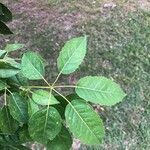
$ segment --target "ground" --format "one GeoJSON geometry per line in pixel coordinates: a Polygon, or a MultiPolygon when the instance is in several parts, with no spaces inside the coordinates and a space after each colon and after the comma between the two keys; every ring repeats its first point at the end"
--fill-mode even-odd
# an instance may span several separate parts
{"type": "Polygon", "coordinates": [[[113,79],[122,86],[127,95],[123,102],[118,104],[113,107],[105,107],[95,106],[95,108],[103,119],[105,123],[106,131],[106,136],[101,146],[94,146],[88,147],[84,145],[81,146],[77,139],[74,145],[74,149],[89,150],[150,150],[150,89],[150,2],[143,0],[80,0],[39,0],[38,2],[35,0],[5,0],[4,3],[13,11],[14,17],[13,22],[9,24],[10,27],[15,35],[2,37],[0,39],[1,48],[6,42],[11,43],[16,42],[25,43],[26,47],[21,53],[29,49],[37,51],[47,60],[50,67],[47,67],[47,78],[53,81],[58,72],[56,68],[56,61],[59,52],[65,41],[73,37],[88,34],[88,52],[84,62],[77,71],[69,76],[69,80],[68,81],[65,75],[60,78],[60,82],[65,82],[72,83],[84,76],[89,75],[102,75],[113,79]]]}

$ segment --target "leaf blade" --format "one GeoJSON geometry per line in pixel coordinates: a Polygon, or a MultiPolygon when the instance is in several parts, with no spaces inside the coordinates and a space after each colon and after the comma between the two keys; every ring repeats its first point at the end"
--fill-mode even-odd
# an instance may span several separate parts
{"type": "Polygon", "coordinates": [[[44,90],[37,90],[33,92],[32,97],[32,98],[34,101],[35,102],[38,104],[43,105],[52,105],[59,104],[59,103],[55,97],[49,92],[44,90]]]}
{"type": "Polygon", "coordinates": [[[7,25],[1,21],[0,22],[0,34],[6,35],[13,34],[13,32],[9,29],[7,25]]]}
{"type": "Polygon", "coordinates": [[[29,132],[31,137],[36,141],[43,144],[47,144],[47,141],[50,140],[54,139],[59,132],[60,132],[61,128],[61,118],[59,114],[55,108],[51,107],[49,107],[48,111],[48,115],[46,118],[47,110],[48,109],[42,109],[33,114],[31,118],[29,120],[29,132]],[[45,127],[45,123],[46,121],[46,125],[45,127]],[[36,125],[35,123],[36,121],[36,125]]]}
{"type": "Polygon", "coordinates": [[[43,61],[42,61],[40,56],[36,53],[30,51],[30,52],[25,53],[22,58],[21,67],[22,72],[25,77],[29,79],[34,80],[42,79],[45,74],[44,66],[45,68],[45,66],[43,61]]]}
{"type": "Polygon", "coordinates": [[[5,51],[9,52],[14,51],[15,51],[24,47],[24,44],[20,44],[16,43],[17,44],[7,44],[5,48],[5,51]]]}
{"type": "Polygon", "coordinates": [[[55,138],[56,139],[52,139],[54,140],[48,142],[47,146],[48,150],[70,150],[70,149],[72,145],[72,138],[70,134],[66,128],[64,127],[63,126],[60,132],[55,138]]]}
{"type": "Polygon", "coordinates": [[[17,74],[18,72],[19,74],[20,68],[20,64],[15,61],[12,59],[8,57],[4,58],[6,59],[1,59],[0,62],[0,78],[8,78],[17,74]]]}
{"type": "Polygon", "coordinates": [[[7,52],[4,50],[0,50],[0,59],[3,59],[5,55],[7,52]]]}
{"type": "Polygon", "coordinates": [[[78,81],[77,86],[75,89],[75,90],[79,97],[83,98],[84,100],[89,101],[93,103],[97,103],[97,104],[109,106],[114,105],[122,100],[125,96],[126,95],[122,90],[119,85],[114,82],[111,80],[104,77],[98,76],[89,76],[82,78],[78,81]]]}
{"type": "Polygon", "coordinates": [[[17,121],[13,119],[13,118],[10,114],[9,110],[7,106],[4,106],[1,110],[0,117],[0,121],[1,119],[0,124],[0,128],[3,133],[8,134],[12,134],[18,129],[19,125],[17,121]]]}
{"type": "Polygon", "coordinates": [[[71,102],[71,103],[67,105],[65,113],[66,121],[66,123],[70,130],[74,135],[75,137],[80,139],[80,141],[86,144],[90,144],[91,145],[96,144],[100,144],[105,133],[102,120],[100,118],[88,104],[81,100],[77,99],[76,99],[71,102]]]}
{"type": "Polygon", "coordinates": [[[63,74],[69,74],[75,71],[79,66],[82,62],[86,53],[86,49],[87,41],[86,35],[85,37],[82,37],[74,38],[68,41],[64,46],[61,51],[57,60],[57,62],[58,70],[63,74]]]}
{"type": "Polygon", "coordinates": [[[30,98],[29,97],[28,104],[28,111],[29,117],[30,117],[39,110],[39,108],[37,104],[30,98]]]}
{"type": "Polygon", "coordinates": [[[9,98],[9,106],[10,112],[14,119],[15,119],[20,122],[25,123],[28,121],[28,108],[26,100],[21,96],[17,93],[15,91],[13,94],[12,92],[9,98]]]}
{"type": "Polygon", "coordinates": [[[0,3],[0,20],[4,22],[7,22],[12,20],[12,13],[11,12],[4,4],[0,3]]]}

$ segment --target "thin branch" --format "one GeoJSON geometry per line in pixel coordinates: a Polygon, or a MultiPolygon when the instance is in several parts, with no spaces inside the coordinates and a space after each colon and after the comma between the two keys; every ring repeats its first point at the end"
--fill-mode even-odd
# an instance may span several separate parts
{"type": "Polygon", "coordinates": [[[4,105],[6,106],[7,105],[6,92],[7,88],[5,88],[4,97],[4,105]]]}
{"type": "Polygon", "coordinates": [[[78,86],[74,85],[62,85],[58,86],[54,86],[54,88],[76,88],[78,86]]]}
{"type": "Polygon", "coordinates": [[[20,89],[23,88],[27,88],[32,89],[30,88],[37,89],[51,89],[53,87],[49,86],[21,86],[20,89]]]}
{"type": "Polygon", "coordinates": [[[46,84],[50,87],[51,87],[51,86],[45,78],[41,75],[42,78],[46,84]]]}
{"type": "Polygon", "coordinates": [[[55,84],[58,80],[62,72],[61,70],[60,72],[56,78],[53,84],[52,85],[53,88],[55,84]]]}
{"type": "Polygon", "coordinates": [[[5,89],[11,94],[12,96],[12,93],[9,89],[5,89]]]}

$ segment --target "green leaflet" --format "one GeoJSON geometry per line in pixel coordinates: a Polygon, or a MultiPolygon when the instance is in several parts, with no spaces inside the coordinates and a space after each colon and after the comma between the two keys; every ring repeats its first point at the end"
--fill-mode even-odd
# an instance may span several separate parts
{"type": "Polygon", "coordinates": [[[4,50],[0,50],[0,59],[3,59],[6,53],[6,51],[4,50]]]}
{"type": "Polygon", "coordinates": [[[20,69],[21,65],[20,67],[20,64],[13,59],[9,57],[6,57],[0,61],[2,63],[8,64],[12,67],[20,69]]]}
{"type": "Polygon", "coordinates": [[[5,48],[5,51],[9,52],[14,51],[15,51],[24,47],[24,44],[19,44],[15,43],[17,44],[7,44],[5,48]]]}
{"type": "Polygon", "coordinates": [[[29,120],[29,133],[32,139],[38,142],[43,144],[47,144],[48,140],[53,140],[60,131],[61,129],[61,118],[58,112],[55,108],[51,107],[48,108],[50,109],[45,109],[45,108],[40,110],[33,114],[29,120]]]}
{"type": "Polygon", "coordinates": [[[37,104],[30,98],[29,97],[28,104],[28,111],[29,117],[30,117],[39,110],[38,104],[37,104]]]}
{"type": "Polygon", "coordinates": [[[12,13],[11,12],[4,4],[0,3],[0,21],[7,22],[12,20],[12,13]]]}
{"type": "Polygon", "coordinates": [[[0,128],[3,133],[8,134],[12,134],[18,129],[19,125],[17,121],[13,119],[13,118],[10,114],[9,110],[7,106],[3,106],[3,107],[0,112],[0,128]]]}
{"type": "Polygon", "coordinates": [[[8,80],[9,83],[20,85],[28,85],[28,80],[25,76],[24,78],[23,74],[20,72],[14,76],[10,77],[8,80]]]}
{"type": "Polygon", "coordinates": [[[72,141],[73,143],[72,138],[70,134],[67,129],[63,126],[60,133],[51,141],[48,142],[47,147],[48,150],[70,150],[70,149],[72,145],[72,141]]]}
{"type": "Polygon", "coordinates": [[[11,12],[4,4],[0,3],[0,34],[9,35],[7,34],[12,34],[12,33],[5,23],[3,22],[7,22],[12,20],[12,13],[11,12]]]}
{"type": "Polygon", "coordinates": [[[59,71],[63,74],[69,74],[75,71],[79,66],[82,62],[85,56],[86,52],[87,38],[85,37],[87,36],[83,37],[74,38],[67,42],[62,49],[57,60],[57,64],[59,71]]]}
{"type": "Polygon", "coordinates": [[[20,64],[16,62],[12,59],[8,57],[5,57],[5,59],[1,59],[0,62],[0,78],[8,78],[17,74],[20,70],[20,64]]]}
{"type": "Polygon", "coordinates": [[[43,105],[54,105],[59,103],[57,100],[52,94],[50,96],[50,92],[43,90],[37,90],[33,92],[32,97],[32,98],[34,101],[35,102],[38,104],[43,105]]]}
{"type": "Polygon", "coordinates": [[[76,99],[72,101],[70,105],[69,103],[66,108],[65,115],[66,119],[66,123],[70,130],[76,138],[77,138],[82,142],[86,144],[94,145],[95,144],[100,144],[104,136],[105,131],[104,130],[103,122],[102,121],[96,112],[85,102],[79,99],[76,99]]]}
{"type": "Polygon", "coordinates": [[[29,79],[34,80],[42,79],[45,74],[45,70],[44,69],[45,65],[43,61],[39,55],[37,53],[33,52],[28,52],[24,54],[22,58],[21,67],[21,68],[23,75],[29,79]]]}
{"type": "Polygon", "coordinates": [[[9,29],[7,25],[5,25],[5,22],[4,24],[1,20],[0,23],[0,34],[6,35],[13,34],[13,32],[9,29]]]}
{"type": "Polygon", "coordinates": [[[86,101],[90,101],[90,102],[102,105],[110,106],[115,104],[121,101],[125,96],[126,95],[122,90],[119,85],[114,82],[111,80],[104,77],[98,76],[88,76],[83,78],[78,81],[77,86],[75,89],[75,90],[79,97],[80,97],[86,100],[86,101]]]}
{"type": "Polygon", "coordinates": [[[25,123],[28,121],[28,107],[26,99],[25,99],[18,93],[15,92],[11,94],[9,98],[9,106],[10,112],[14,119],[15,119],[20,122],[25,123]]]}
{"type": "Polygon", "coordinates": [[[19,72],[19,70],[14,68],[3,68],[1,69],[0,67],[0,78],[8,78],[15,75],[19,72]]]}

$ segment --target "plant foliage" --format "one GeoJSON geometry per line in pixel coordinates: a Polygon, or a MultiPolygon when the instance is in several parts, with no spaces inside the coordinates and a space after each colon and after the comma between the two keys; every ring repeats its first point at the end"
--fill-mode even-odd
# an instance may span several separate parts
{"type": "Polygon", "coordinates": [[[12,32],[5,23],[6,23],[12,20],[12,13],[11,12],[4,4],[0,3],[0,34],[8,35],[9,34],[14,34],[12,32]]]}
{"type": "Polygon", "coordinates": [[[100,76],[89,76],[81,78],[76,85],[66,85],[56,84],[61,74],[70,74],[76,70],[82,62],[85,56],[87,48],[87,36],[74,38],[66,43],[62,49],[57,60],[57,64],[59,72],[58,75],[51,85],[45,78],[45,60],[38,54],[31,51],[24,53],[20,62],[8,56],[10,52],[15,51],[23,47],[23,44],[10,44],[5,47],[5,49],[0,51],[0,93],[3,98],[3,105],[0,114],[0,132],[1,130],[0,139],[0,146],[4,149],[28,149],[21,144],[28,142],[39,142],[49,149],[58,150],[69,150],[71,147],[73,137],[78,138],[82,143],[92,145],[100,144],[102,141],[105,134],[105,131],[102,119],[100,117],[95,111],[90,104],[94,103],[107,106],[111,106],[121,102],[125,95],[119,85],[110,79],[100,76]],[[75,93],[68,95],[61,94],[59,88],[75,88],[75,93]],[[43,80],[43,85],[33,85],[33,80],[43,80]]]}

